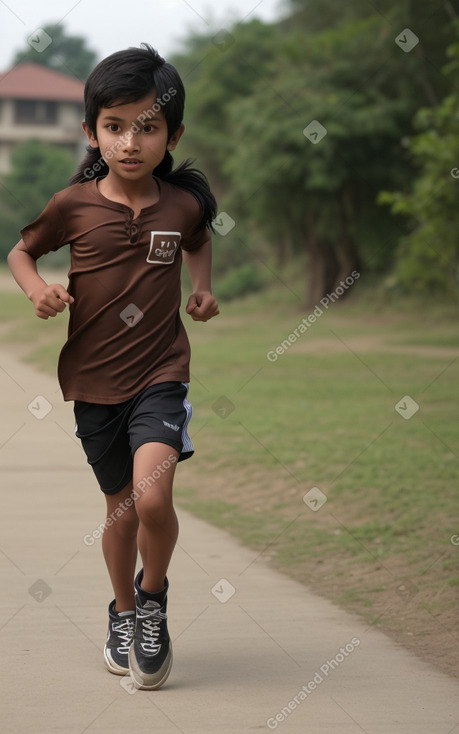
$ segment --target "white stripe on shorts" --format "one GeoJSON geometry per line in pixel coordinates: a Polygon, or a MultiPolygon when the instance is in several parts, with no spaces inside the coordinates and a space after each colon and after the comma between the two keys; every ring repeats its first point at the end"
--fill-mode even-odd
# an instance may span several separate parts
{"type": "Polygon", "coordinates": [[[181,439],[182,437],[182,452],[193,452],[194,448],[190,437],[188,433],[188,424],[191,418],[192,414],[192,407],[190,403],[187,398],[189,387],[189,383],[182,382],[182,386],[186,387],[187,392],[183,402],[184,407],[187,415],[182,430],[181,439]]]}

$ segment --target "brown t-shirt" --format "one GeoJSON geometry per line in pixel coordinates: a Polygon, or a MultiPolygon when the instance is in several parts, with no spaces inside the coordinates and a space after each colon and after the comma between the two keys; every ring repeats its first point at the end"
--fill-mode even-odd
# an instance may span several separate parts
{"type": "Polygon", "coordinates": [[[181,248],[194,251],[211,238],[207,228],[196,229],[202,217],[202,210],[192,194],[156,178],[159,189],[159,202],[143,209],[135,220],[129,206],[106,199],[98,190],[96,180],[71,186],[56,194],[36,221],[24,228],[21,233],[28,253],[35,259],[66,244],[70,245],[71,261],[68,290],[75,300],[70,307],[68,339],[60,354],[58,369],[59,382],[65,399],[107,404],[119,403],[131,398],[144,388],[165,381],[189,381],[190,345],[179,314],[181,298],[181,248]]]}

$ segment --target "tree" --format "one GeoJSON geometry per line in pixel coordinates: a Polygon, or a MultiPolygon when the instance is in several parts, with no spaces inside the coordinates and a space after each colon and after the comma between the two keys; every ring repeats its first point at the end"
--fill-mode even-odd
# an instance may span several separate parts
{"type": "MultiPolygon", "coordinates": [[[[416,292],[426,296],[430,294],[452,295],[457,292],[459,281],[459,243],[456,223],[459,180],[459,95],[455,92],[445,98],[441,104],[432,109],[425,108],[418,111],[414,124],[418,132],[410,141],[409,152],[417,171],[409,191],[381,192],[380,202],[390,204],[392,213],[401,216],[409,233],[401,240],[394,272],[394,285],[405,291],[416,292]]],[[[459,67],[459,42],[455,42],[448,51],[451,61],[445,68],[445,75],[457,74],[459,67]]],[[[455,23],[457,31],[459,37],[459,23],[455,23]]]]}
{"type": "Polygon", "coordinates": [[[39,53],[29,43],[24,50],[17,52],[13,60],[13,66],[26,61],[46,66],[67,75],[74,76],[83,81],[87,78],[90,72],[97,62],[97,54],[87,47],[87,41],[83,37],[67,35],[62,24],[48,24],[42,28],[52,41],[39,53]]]}
{"type": "Polygon", "coordinates": [[[452,38],[450,3],[432,10],[430,0],[418,0],[415,9],[409,0],[395,4],[390,0],[343,2],[335,0],[291,0],[292,14],[276,28],[255,22],[235,26],[220,52],[201,43],[192,49],[187,87],[190,150],[198,150],[212,179],[217,181],[221,201],[239,223],[227,253],[238,258],[237,233],[243,231],[259,242],[269,243],[280,267],[290,259],[307,262],[307,303],[314,304],[356,268],[382,273],[392,266],[400,233],[398,222],[377,205],[378,193],[383,189],[405,186],[413,174],[412,162],[406,156],[405,140],[413,134],[412,120],[419,106],[434,105],[448,93],[451,86],[441,73],[447,39],[452,38]],[[395,40],[406,27],[422,40],[406,54],[395,40]],[[315,120],[325,128],[327,134],[321,140],[314,130],[307,127],[315,120]]]}
{"type": "Polygon", "coordinates": [[[0,190],[0,257],[4,258],[20,238],[20,229],[36,219],[52,196],[58,191],[66,187],[75,167],[74,155],[56,146],[50,145],[37,140],[30,140],[19,146],[12,152],[12,171],[4,177],[0,190]]]}
{"type": "Polygon", "coordinates": [[[223,165],[234,149],[235,141],[228,124],[228,107],[251,95],[259,81],[269,75],[268,68],[275,61],[278,33],[276,26],[267,25],[257,19],[246,23],[238,23],[228,32],[191,36],[185,53],[173,57],[172,61],[182,76],[187,90],[186,112],[185,116],[186,134],[181,149],[198,157],[219,191],[227,187],[228,181],[224,174],[223,165]]]}
{"type": "Polygon", "coordinates": [[[268,95],[262,84],[249,98],[230,107],[229,121],[235,138],[239,141],[224,169],[230,177],[232,190],[247,213],[277,249],[279,263],[285,261],[285,249],[297,256],[304,252],[307,256],[306,305],[315,304],[355,270],[387,267],[391,263],[398,238],[397,223],[382,213],[377,204],[378,192],[391,181],[403,181],[410,175],[411,167],[403,155],[402,139],[412,132],[411,120],[423,93],[420,79],[413,89],[420,60],[402,53],[394,42],[392,29],[380,16],[374,15],[361,20],[353,20],[342,26],[322,31],[305,39],[298,31],[286,37],[276,65],[277,73],[269,79],[275,93],[268,95]]]}
{"type": "MultiPolygon", "coordinates": [[[[239,142],[229,121],[229,108],[250,97],[261,79],[269,84],[269,66],[275,62],[279,33],[276,25],[266,25],[257,19],[246,23],[238,23],[227,32],[212,33],[191,36],[184,53],[174,56],[171,60],[180,72],[186,88],[185,124],[186,132],[180,143],[179,154],[196,159],[196,165],[204,171],[208,177],[219,204],[220,212],[231,206],[229,194],[231,183],[224,167],[226,160],[232,156],[239,142]]],[[[215,250],[213,263],[218,282],[220,276],[229,278],[229,283],[222,283],[223,291],[230,293],[234,279],[231,270],[241,268],[235,275],[247,284],[247,250],[238,233],[245,231],[242,210],[233,214],[237,219],[237,226],[215,250]]],[[[259,262],[252,263],[253,285],[259,288],[259,275],[256,271],[259,262]]]]}

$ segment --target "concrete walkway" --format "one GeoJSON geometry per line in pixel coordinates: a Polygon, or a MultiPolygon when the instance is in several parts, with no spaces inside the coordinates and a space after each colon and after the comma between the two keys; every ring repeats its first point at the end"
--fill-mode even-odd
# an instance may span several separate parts
{"type": "MultiPolygon", "coordinates": [[[[0,611],[0,641],[2,653],[0,731],[4,734],[92,733],[223,734],[277,730],[283,734],[459,734],[459,699],[457,682],[429,667],[384,636],[291,580],[271,570],[250,550],[244,548],[224,533],[180,511],[181,534],[170,571],[169,625],[174,644],[175,664],[166,686],[158,692],[135,691],[127,679],[110,675],[104,668],[102,654],[107,622],[107,606],[112,597],[97,531],[105,504],[73,432],[72,406],[63,402],[56,381],[21,364],[3,349],[0,361],[1,424],[0,431],[2,486],[0,553],[2,588],[0,611]]],[[[178,468],[177,483],[186,482],[186,464],[178,468]]]]}

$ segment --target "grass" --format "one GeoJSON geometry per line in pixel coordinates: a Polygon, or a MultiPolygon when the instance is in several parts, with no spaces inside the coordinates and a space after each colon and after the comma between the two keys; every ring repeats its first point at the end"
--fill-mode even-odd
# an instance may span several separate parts
{"type": "Polygon", "coordinates": [[[35,317],[32,305],[22,293],[18,292],[0,292],[0,318],[1,340],[6,343],[20,345],[26,348],[24,359],[33,364],[38,368],[51,373],[55,373],[59,352],[66,338],[67,321],[66,317],[43,320],[35,317]]]}
{"type": "MultiPolygon", "coordinates": [[[[454,520],[459,472],[459,426],[455,396],[459,395],[459,344],[455,308],[443,303],[431,308],[410,301],[383,303],[362,290],[346,302],[335,304],[273,363],[266,354],[281,344],[310,311],[303,311],[291,290],[281,287],[226,304],[220,317],[204,325],[184,317],[193,349],[190,398],[194,408],[191,432],[197,455],[179,468],[176,495],[178,504],[232,533],[283,571],[375,624],[448,672],[457,671],[453,618],[457,592],[457,548],[449,540],[459,530],[454,520]],[[395,405],[408,394],[420,407],[408,421],[395,411],[395,405]],[[302,498],[315,486],[327,497],[324,505],[314,512],[302,498]]],[[[30,344],[26,358],[42,369],[54,370],[59,349],[65,338],[65,318],[39,322],[21,293],[0,294],[4,341],[30,344]]]]}

